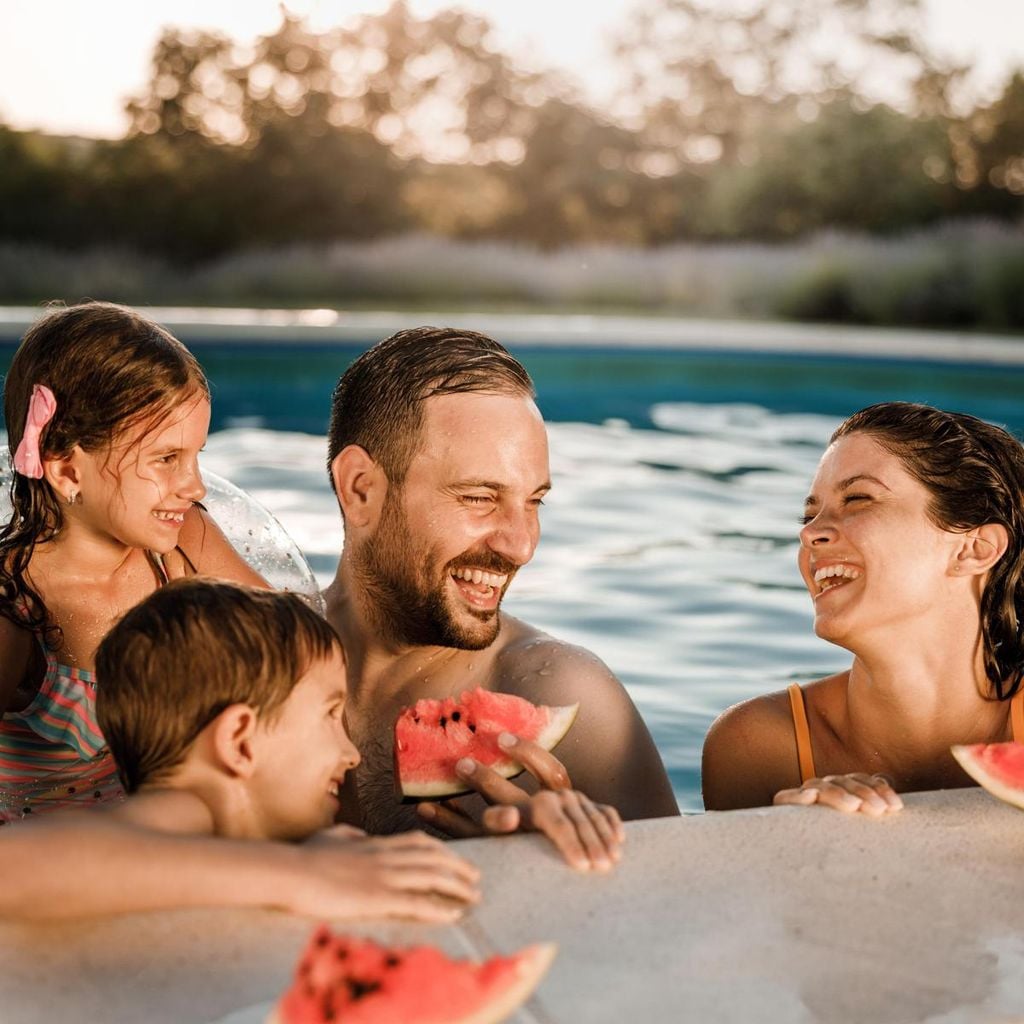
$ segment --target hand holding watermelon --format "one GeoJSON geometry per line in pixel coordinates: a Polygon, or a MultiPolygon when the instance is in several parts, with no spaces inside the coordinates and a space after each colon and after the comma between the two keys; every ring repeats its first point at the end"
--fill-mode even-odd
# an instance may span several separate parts
{"type": "Polygon", "coordinates": [[[459,918],[466,906],[479,902],[479,872],[476,867],[453,853],[444,843],[419,831],[384,837],[354,837],[348,825],[322,831],[296,848],[301,877],[296,901],[287,909],[314,917],[340,919],[394,917],[449,924],[459,918]]]}
{"type": "Polygon", "coordinates": [[[571,789],[567,770],[553,755],[531,742],[504,733],[499,740],[500,746],[547,788],[531,795],[504,778],[492,768],[468,758],[461,759],[456,766],[457,775],[492,805],[485,810],[478,823],[456,801],[445,801],[441,805],[421,804],[417,812],[435,827],[455,837],[507,834],[518,831],[534,831],[546,834],[572,868],[582,871],[609,871],[621,858],[621,846],[626,836],[619,814],[613,807],[594,803],[585,794],[571,789]]]}

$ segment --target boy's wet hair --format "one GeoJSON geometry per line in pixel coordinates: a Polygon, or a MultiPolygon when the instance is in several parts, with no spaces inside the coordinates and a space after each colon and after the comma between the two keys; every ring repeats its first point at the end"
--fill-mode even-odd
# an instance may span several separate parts
{"type": "Polygon", "coordinates": [[[1024,450],[1023,444],[1006,430],[967,414],[949,412],[918,403],[888,402],[867,407],[849,417],[837,428],[829,443],[858,432],[868,435],[887,451],[896,456],[907,471],[929,491],[928,515],[940,529],[963,533],[991,523],[1004,526],[1008,535],[1008,549],[989,572],[980,607],[984,665],[995,699],[1008,700],[1018,692],[1024,680],[1024,450]]]}
{"type": "MultiPolygon", "coordinates": [[[[160,326],[127,307],[105,302],[91,302],[67,307],[55,306],[29,328],[13,357],[4,382],[4,411],[11,459],[23,436],[33,386],[46,385],[56,398],[56,412],[40,433],[40,451],[43,457],[67,456],[77,446],[88,452],[106,451],[123,431],[142,425],[155,427],[180,404],[194,397],[209,397],[209,386],[197,361],[181,343],[160,326]]],[[[60,645],[60,630],[49,618],[44,603],[25,574],[36,544],[53,539],[65,524],[61,503],[47,481],[13,473],[11,485],[12,518],[0,531],[0,615],[45,637],[50,646],[60,645]]]]}
{"type": "Polygon", "coordinates": [[[458,393],[490,393],[535,396],[534,386],[525,368],[498,342],[478,332],[453,328],[421,327],[400,331],[364,352],[339,379],[333,394],[328,440],[328,472],[336,456],[351,443],[361,446],[382,467],[390,483],[401,485],[418,443],[423,416],[423,400],[438,395],[458,393]]]}
{"type": "Polygon", "coordinates": [[[118,767],[126,791],[134,792],[144,783],[157,781],[182,762],[199,733],[230,705],[242,703],[253,707],[262,719],[273,717],[314,662],[327,659],[342,646],[332,627],[295,594],[246,587],[239,584],[192,577],[170,582],[127,613],[102,641],[96,655],[97,719],[118,767]]]}

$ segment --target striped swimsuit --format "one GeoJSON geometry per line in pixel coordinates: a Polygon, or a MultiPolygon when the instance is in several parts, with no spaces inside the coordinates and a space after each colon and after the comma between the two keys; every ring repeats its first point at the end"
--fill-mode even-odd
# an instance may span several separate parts
{"type": "MultiPolygon", "coordinates": [[[[124,791],[96,718],[96,677],[92,671],[59,664],[53,652],[42,646],[46,667],[42,683],[27,708],[0,716],[0,824],[62,808],[124,799],[124,791]]],[[[160,556],[147,551],[159,587],[168,582],[168,574],[160,556]]],[[[178,551],[193,575],[196,569],[180,547],[178,551]]]]}
{"type": "Polygon", "coordinates": [[[38,691],[29,705],[21,711],[7,713],[0,720],[0,822],[9,822],[28,815],[91,802],[102,802],[122,799],[124,792],[118,777],[115,764],[97,724],[95,711],[96,683],[94,672],[59,664],[51,652],[45,650],[46,672],[38,691]]]}

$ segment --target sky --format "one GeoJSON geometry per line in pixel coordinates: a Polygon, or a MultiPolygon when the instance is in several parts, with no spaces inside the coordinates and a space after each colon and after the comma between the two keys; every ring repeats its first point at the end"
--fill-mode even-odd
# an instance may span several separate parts
{"type": "MultiPolygon", "coordinates": [[[[220,30],[243,44],[273,30],[280,22],[279,0],[0,0],[0,121],[17,128],[100,137],[119,137],[125,131],[124,100],[145,87],[151,50],[164,24],[220,30]]],[[[616,27],[625,23],[634,0],[409,0],[415,13],[426,16],[443,7],[460,6],[488,17],[496,27],[499,46],[543,66],[563,67],[576,75],[592,97],[599,100],[612,89],[605,53],[616,27]]],[[[1024,0],[927,0],[929,37],[940,52],[975,65],[975,82],[981,95],[992,94],[1012,67],[1024,67],[1024,0]]],[[[288,8],[307,17],[314,28],[325,28],[361,13],[378,12],[387,6],[387,0],[288,0],[288,8]]]]}

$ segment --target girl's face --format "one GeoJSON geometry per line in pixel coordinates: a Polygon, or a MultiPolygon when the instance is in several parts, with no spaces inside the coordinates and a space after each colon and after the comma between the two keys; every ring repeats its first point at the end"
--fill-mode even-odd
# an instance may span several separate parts
{"type": "Polygon", "coordinates": [[[814,602],[816,634],[851,650],[876,630],[899,630],[912,622],[946,615],[945,599],[952,599],[957,550],[963,540],[963,535],[940,529],[927,514],[930,492],[907,472],[900,460],[866,434],[858,433],[841,438],[824,453],[806,502],[799,557],[800,571],[814,602]]]}
{"type": "Polygon", "coordinates": [[[198,455],[206,441],[210,419],[210,402],[201,393],[186,399],[153,427],[143,424],[117,437],[109,452],[86,452],[76,448],[75,458],[79,472],[81,501],[67,512],[94,531],[111,536],[125,545],[165,554],[175,549],[186,512],[207,493],[198,468],[198,455]]]}

